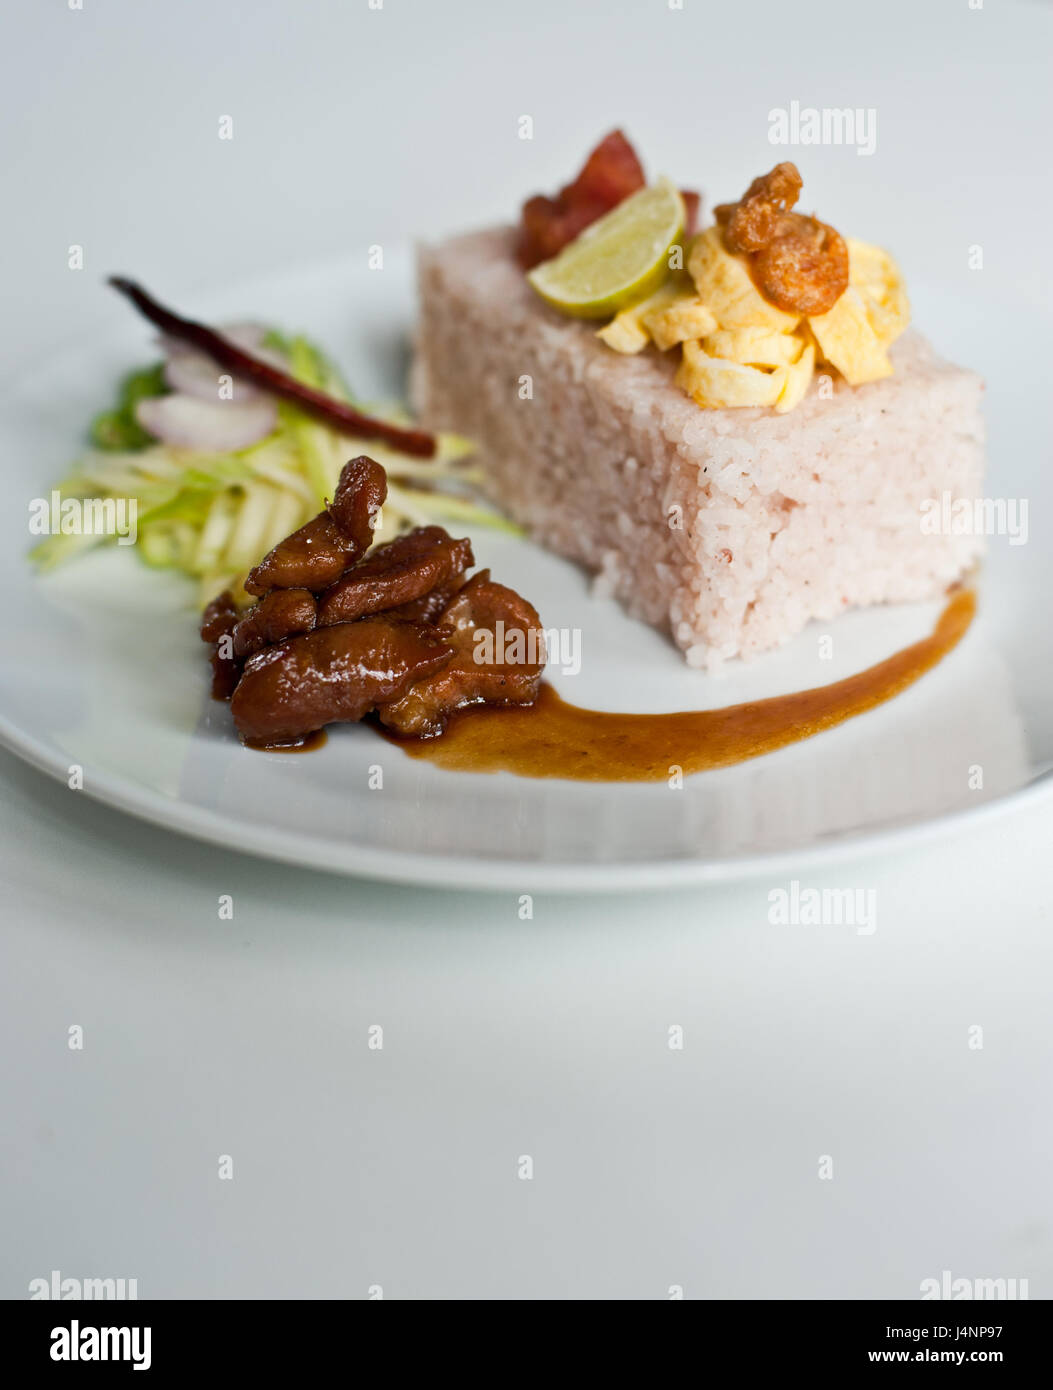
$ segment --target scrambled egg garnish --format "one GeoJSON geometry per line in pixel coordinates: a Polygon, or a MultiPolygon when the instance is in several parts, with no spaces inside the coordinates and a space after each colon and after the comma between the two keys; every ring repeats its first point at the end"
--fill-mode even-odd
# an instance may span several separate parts
{"type": "Polygon", "coordinates": [[[782,414],[793,409],[805,396],[817,366],[831,365],[852,385],[878,380],[893,373],[888,348],[908,325],[910,309],[902,278],[893,258],[880,248],[849,238],[849,286],[826,314],[798,317],[769,303],[754,285],[746,256],[727,252],[719,227],[713,226],[695,237],[688,248],[687,271],[675,273],[650,297],[620,312],[598,334],[612,349],[624,353],[638,353],[652,341],[662,352],[682,344],[682,358],[675,380],[702,407],[767,406],[782,414]]]}

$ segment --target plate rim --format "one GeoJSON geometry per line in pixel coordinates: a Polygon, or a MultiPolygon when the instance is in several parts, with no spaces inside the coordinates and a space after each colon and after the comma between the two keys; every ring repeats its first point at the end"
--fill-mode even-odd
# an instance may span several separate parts
{"type": "MultiPolygon", "coordinates": [[[[495,858],[475,859],[347,845],[340,850],[331,842],[286,829],[257,827],[157,793],[102,770],[77,791],[99,803],[150,824],[225,850],[233,850],[258,858],[355,877],[411,886],[476,891],[506,891],[533,868],[529,861],[495,858]]],[[[650,860],[632,864],[612,862],[546,861],[544,893],[583,893],[724,885],[862,858],[940,839],[963,825],[967,827],[1034,803],[1046,802],[1053,794],[1053,768],[1047,768],[1022,785],[973,806],[959,808],[880,829],[862,829],[786,851],[712,859],[650,860]]],[[[41,742],[22,733],[5,714],[0,713],[0,744],[24,762],[57,781],[65,781],[69,769],[41,742]]]]}

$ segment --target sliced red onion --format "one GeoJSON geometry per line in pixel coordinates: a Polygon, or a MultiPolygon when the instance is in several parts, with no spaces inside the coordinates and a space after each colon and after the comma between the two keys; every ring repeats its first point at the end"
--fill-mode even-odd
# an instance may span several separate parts
{"type": "Polygon", "coordinates": [[[135,408],[135,416],[142,428],[167,445],[209,452],[229,452],[245,448],[262,440],[277,426],[277,411],[273,400],[265,396],[241,404],[235,401],[205,400],[181,393],[141,400],[135,408]]]}
{"type": "MultiPolygon", "coordinates": [[[[264,340],[271,330],[265,325],[254,323],[237,323],[223,326],[218,330],[222,336],[259,359],[268,363],[281,371],[288,371],[289,363],[285,355],[275,348],[264,346],[264,340]]],[[[181,350],[187,351],[184,343],[181,350]]]]}
{"type": "MultiPolygon", "coordinates": [[[[284,354],[277,349],[265,347],[263,343],[270,330],[265,324],[245,322],[226,325],[217,330],[223,337],[254,356],[282,371],[287,371],[289,364],[284,354]]],[[[218,375],[212,358],[187,346],[186,342],[172,335],[162,334],[156,339],[168,359],[190,357],[199,358],[207,364],[214,377],[218,375]]],[[[187,390],[189,394],[200,394],[197,390],[172,383],[175,390],[187,390]]],[[[248,383],[244,382],[245,388],[253,390],[248,383]]],[[[211,391],[208,396],[203,398],[212,399],[211,391]]],[[[240,384],[244,379],[238,378],[240,384]]]]}
{"type": "Polygon", "coordinates": [[[173,390],[205,401],[243,403],[260,398],[262,393],[242,378],[227,374],[206,354],[183,350],[174,352],[169,356],[164,369],[165,380],[173,390]],[[220,395],[220,378],[229,383],[229,394],[220,395]]]}
{"type": "Polygon", "coordinates": [[[263,345],[264,340],[270,331],[269,327],[265,324],[257,322],[237,322],[220,325],[217,331],[227,338],[248,351],[255,352],[263,345]]]}

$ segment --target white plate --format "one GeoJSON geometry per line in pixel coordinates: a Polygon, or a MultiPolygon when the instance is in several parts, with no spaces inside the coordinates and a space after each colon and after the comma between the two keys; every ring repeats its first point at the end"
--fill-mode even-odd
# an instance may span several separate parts
{"type": "MultiPolygon", "coordinates": [[[[0,738],[15,752],[64,781],[75,764],[83,769],[84,794],[179,831],[273,858],[395,880],[520,891],[660,886],[778,871],[952,824],[959,815],[1000,806],[1026,791],[1049,790],[1053,758],[1053,629],[1049,621],[1053,484],[1040,452],[1045,401],[1013,391],[1012,364],[993,360],[975,306],[915,292],[944,344],[988,374],[992,450],[989,495],[1028,498],[1031,539],[1020,547],[995,536],[981,582],[981,613],[962,646],[897,700],[823,735],[739,767],[689,778],[685,786],[586,784],[446,772],[407,756],[363,727],[333,729],[325,749],[305,756],[269,755],[244,750],[232,735],[228,709],[206,698],[206,664],[187,585],[141,566],[129,550],[109,550],[37,580],[27,565],[29,499],[44,494],[78,448],[86,420],[108,399],[119,372],[150,358],[149,328],[113,296],[113,338],[65,348],[5,391],[4,636],[0,738]],[[380,765],[384,787],[370,790],[370,771],[380,765]]],[[[583,629],[581,674],[554,677],[559,691],[581,706],[646,711],[721,705],[826,683],[870,664],[930,630],[938,603],[850,613],[828,628],[814,625],[781,651],[713,678],[689,670],[665,639],[590,594],[580,572],[528,543],[475,532],[477,558],[534,600],[547,626],[583,629]],[[818,635],[835,633],[833,660],[820,660],[818,635]]],[[[178,306],[207,319],[262,318],[315,334],[335,352],[361,394],[399,393],[413,306],[408,252],[377,274],[333,263],[178,306]]],[[[1044,323],[1034,323],[1032,361],[1041,359],[1044,323]]]]}

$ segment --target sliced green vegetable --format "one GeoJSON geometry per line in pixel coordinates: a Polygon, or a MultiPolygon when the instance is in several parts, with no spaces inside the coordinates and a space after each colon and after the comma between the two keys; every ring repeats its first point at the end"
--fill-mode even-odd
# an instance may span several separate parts
{"type": "MultiPolygon", "coordinates": [[[[339,470],[334,470],[330,441],[332,432],[306,416],[294,406],[283,403],[281,416],[299,453],[309,482],[320,505],[334,492],[339,470]]],[[[289,344],[290,373],[305,384],[319,389],[323,388],[325,372],[324,365],[317,350],[304,337],[294,337],[289,344]]]]}
{"type": "Polygon", "coordinates": [[[275,502],[276,492],[272,485],[258,481],[250,481],[245,485],[241,502],[233,524],[231,535],[222,560],[226,567],[240,573],[247,573],[266,553],[264,542],[268,532],[268,522],[275,502]]]}
{"type": "Polygon", "coordinates": [[[58,534],[45,537],[34,547],[30,554],[30,560],[39,572],[47,572],[107,542],[112,542],[114,538],[100,534],[58,534]]]}
{"type": "Polygon", "coordinates": [[[164,363],[158,363],[151,367],[129,373],[121,382],[115,407],[96,416],[90,428],[90,437],[95,447],[108,451],[116,451],[144,449],[156,441],[138,424],[134,414],[136,406],[141,400],[166,394],[168,389],[164,379],[164,363]]]}
{"type": "Polygon", "coordinates": [[[187,566],[192,574],[205,575],[219,568],[222,555],[226,550],[241,497],[231,490],[224,490],[214,496],[198,537],[197,546],[187,566]]]}
{"type": "Polygon", "coordinates": [[[168,568],[176,563],[177,549],[174,525],[168,522],[160,522],[155,524],[141,526],[138,541],[138,549],[142,559],[149,565],[156,568],[168,568]]]}

